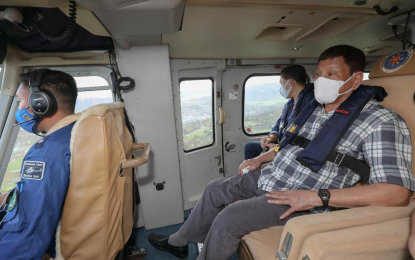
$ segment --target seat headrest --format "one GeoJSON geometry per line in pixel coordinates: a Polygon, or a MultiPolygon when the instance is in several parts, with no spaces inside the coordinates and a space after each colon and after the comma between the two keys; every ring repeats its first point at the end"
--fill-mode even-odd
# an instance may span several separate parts
{"type": "Polygon", "coordinates": [[[411,75],[415,75],[415,58],[412,50],[406,50],[386,55],[378,59],[378,60],[372,69],[369,75],[370,79],[387,77],[398,76],[411,75]]]}

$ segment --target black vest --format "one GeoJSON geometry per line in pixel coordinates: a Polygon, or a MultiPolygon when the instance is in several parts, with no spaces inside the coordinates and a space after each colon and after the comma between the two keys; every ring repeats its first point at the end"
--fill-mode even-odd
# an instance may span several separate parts
{"type": "Polygon", "coordinates": [[[369,166],[364,162],[336,151],[335,148],[343,137],[345,133],[359,115],[367,103],[373,98],[379,101],[383,101],[387,94],[383,87],[361,85],[358,89],[354,91],[348,99],[343,102],[312,140],[297,136],[300,130],[317,107],[319,103],[315,100],[311,101],[302,111],[294,121],[287,129],[279,145],[281,150],[288,144],[297,145],[306,148],[297,156],[296,160],[314,172],[318,172],[323,166],[326,161],[330,161],[334,163],[338,166],[344,166],[351,169],[365,179],[369,176],[370,170],[369,166]]]}

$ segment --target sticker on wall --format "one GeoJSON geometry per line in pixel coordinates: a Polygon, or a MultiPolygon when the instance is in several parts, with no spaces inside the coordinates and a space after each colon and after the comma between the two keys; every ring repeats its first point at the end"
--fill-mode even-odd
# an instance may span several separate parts
{"type": "Polygon", "coordinates": [[[238,84],[236,84],[233,86],[234,90],[238,90],[239,87],[238,84]]]}
{"type": "Polygon", "coordinates": [[[395,53],[394,53],[384,58],[381,63],[381,70],[386,73],[392,73],[397,71],[403,67],[408,63],[411,58],[413,50],[405,50],[407,51],[403,51],[395,53]]]}
{"type": "Polygon", "coordinates": [[[229,100],[238,100],[239,98],[239,93],[237,92],[230,92],[228,93],[229,95],[229,100]]]}

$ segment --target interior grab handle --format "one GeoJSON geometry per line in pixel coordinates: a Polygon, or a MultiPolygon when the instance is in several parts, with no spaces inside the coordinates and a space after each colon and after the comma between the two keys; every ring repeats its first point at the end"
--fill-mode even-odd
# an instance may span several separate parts
{"type": "Polygon", "coordinates": [[[149,143],[134,143],[133,146],[133,151],[139,150],[143,150],[142,155],[141,153],[140,157],[128,160],[126,162],[122,163],[122,168],[125,169],[133,168],[139,166],[140,166],[148,162],[148,159],[151,147],[149,143]]]}
{"type": "Polygon", "coordinates": [[[226,115],[225,111],[222,106],[219,106],[218,108],[219,110],[220,118],[217,124],[219,125],[223,125],[225,122],[226,115]]]}

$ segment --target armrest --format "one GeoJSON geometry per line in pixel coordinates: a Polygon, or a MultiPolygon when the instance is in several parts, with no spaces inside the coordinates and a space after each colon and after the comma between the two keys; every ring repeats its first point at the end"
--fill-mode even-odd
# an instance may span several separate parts
{"type": "Polygon", "coordinates": [[[339,260],[354,259],[377,260],[402,260],[411,259],[407,245],[410,231],[410,217],[369,225],[334,231],[317,234],[310,237],[304,242],[300,255],[304,259],[313,260],[334,259],[339,260]]]}
{"type": "Polygon", "coordinates": [[[277,260],[276,252],[281,239],[284,226],[276,226],[270,228],[252,232],[242,237],[238,250],[238,259],[243,260],[277,260]]]}
{"type": "Polygon", "coordinates": [[[140,157],[134,159],[130,159],[123,163],[122,166],[125,169],[136,167],[140,166],[148,162],[148,159],[151,147],[149,143],[134,143],[133,146],[133,151],[139,150],[143,150],[143,151],[140,157]]]}
{"type": "Polygon", "coordinates": [[[410,216],[415,206],[415,200],[411,200],[411,203],[406,207],[384,207],[374,206],[342,210],[326,213],[303,216],[294,218],[288,221],[284,228],[279,247],[280,260],[284,258],[284,255],[292,259],[299,259],[301,249],[305,240],[310,237],[316,234],[355,227],[380,223],[398,219],[406,218],[410,216]]]}

